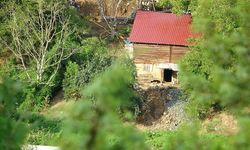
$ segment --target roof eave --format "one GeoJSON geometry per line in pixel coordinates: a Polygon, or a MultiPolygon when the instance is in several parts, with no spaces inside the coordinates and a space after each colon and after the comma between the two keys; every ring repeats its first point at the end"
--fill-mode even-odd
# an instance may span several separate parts
{"type": "Polygon", "coordinates": [[[187,47],[190,45],[178,44],[173,44],[159,43],[152,43],[140,42],[136,42],[130,41],[131,43],[136,44],[141,44],[154,45],[162,45],[175,46],[187,47]]]}

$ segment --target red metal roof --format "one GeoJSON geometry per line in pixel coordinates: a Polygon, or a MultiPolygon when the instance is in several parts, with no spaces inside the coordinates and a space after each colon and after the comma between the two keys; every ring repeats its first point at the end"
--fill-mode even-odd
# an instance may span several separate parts
{"type": "Polygon", "coordinates": [[[132,31],[130,34],[129,39],[130,42],[141,43],[161,44],[178,45],[187,46],[188,44],[188,40],[191,36],[191,26],[190,28],[191,20],[191,15],[186,15],[178,16],[174,14],[148,11],[137,11],[135,19],[133,26],[132,31]]]}

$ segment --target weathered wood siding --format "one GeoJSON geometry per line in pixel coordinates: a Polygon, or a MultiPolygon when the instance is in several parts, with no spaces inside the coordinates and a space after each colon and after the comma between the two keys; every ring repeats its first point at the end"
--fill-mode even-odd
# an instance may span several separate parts
{"type": "Polygon", "coordinates": [[[134,44],[133,49],[134,49],[133,53],[134,61],[136,64],[152,64],[171,63],[177,63],[178,60],[184,55],[185,55],[188,50],[188,48],[186,47],[175,46],[161,45],[157,45],[139,44],[134,44]]]}
{"type": "Polygon", "coordinates": [[[170,63],[176,63],[187,53],[188,49],[187,47],[173,46],[172,47],[172,53],[171,57],[172,55],[170,63]]]}

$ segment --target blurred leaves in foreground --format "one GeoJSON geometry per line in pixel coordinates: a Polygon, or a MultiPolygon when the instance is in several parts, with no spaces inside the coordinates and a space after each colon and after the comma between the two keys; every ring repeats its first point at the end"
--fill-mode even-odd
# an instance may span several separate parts
{"type": "Polygon", "coordinates": [[[69,115],[67,119],[63,130],[62,137],[61,141],[62,149],[69,150],[85,149],[92,150],[107,150],[114,149],[127,150],[148,149],[144,143],[143,135],[139,133],[131,126],[123,122],[120,117],[118,111],[122,105],[128,103],[131,96],[133,96],[133,92],[131,87],[131,83],[133,83],[133,72],[131,67],[127,65],[126,61],[118,61],[113,65],[103,74],[96,78],[94,82],[87,87],[83,92],[84,97],[83,100],[77,101],[73,106],[69,108],[69,115]]]}
{"type": "Polygon", "coordinates": [[[212,108],[216,113],[216,109],[221,108],[233,114],[238,123],[239,132],[233,135],[226,136],[226,140],[221,140],[218,138],[209,139],[204,141],[203,137],[201,132],[200,134],[201,126],[196,126],[196,122],[179,129],[177,135],[168,141],[171,143],[169,149],[250,149],[249,137],[250,135],[250,115],[249,111],[250,105],[250,82],[250,68],[249,64],[250,60],[250,25],[249,21],[250,17],[250,2],[245,0],[199,0],[197,9],[194,17],[194,21],[197,30],[203,34],[200,41],[198,41],[196,47],[191,47],[189,54],[181,61],[181,82],[182,88],[186,90],[190,98],[188,109],[193,115],[193,119],[204,118],[210,115],[209,112],[212,108]]]}
{"type": "Polygon", "coordinates": [[[3,80],[3,82],[0,81],[0,149],[3,150],[11,150],[22,149],[20,148],[24,141],[24,140],[26,136],[27,129],[23,123],[15,119],[16,112],[16,108],[15,106],[17,102],[18,99],[16,97],[17,92],[20,90],[20,85],[16,83],[13,81],[7,80],[3,80]]]}

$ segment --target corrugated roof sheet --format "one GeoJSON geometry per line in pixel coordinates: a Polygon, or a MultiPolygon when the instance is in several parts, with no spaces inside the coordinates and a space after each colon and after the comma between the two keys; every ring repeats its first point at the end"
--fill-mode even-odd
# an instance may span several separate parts
{"type": "Polygon", "coordinates": [[[130,33],[129,40],[130,42],[141,43],[161,44],[178,45],[187,46],[188,44],[188,40],[191,36],[191,30],[190,26],[191,22],[191,15],[186,15],[178,16],[174,14],[148,11],[137,11],[134,23],[132,28],[132,32],[130,33]]]}

